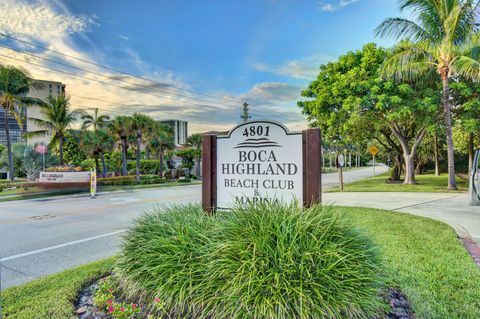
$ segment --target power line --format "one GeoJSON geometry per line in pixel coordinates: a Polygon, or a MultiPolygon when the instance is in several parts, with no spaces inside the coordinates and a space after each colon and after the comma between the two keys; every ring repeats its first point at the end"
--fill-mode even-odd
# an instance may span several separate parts
{"type": "Polygon", "coordinates": [[[225,99],[230,100],[233,102],[239,102],[234,99],[226,97],[220,98],[216,96],[203,93],[194,90],[182,88],[174,85],[157,81],[144,77],[139,76],[123,71],[110,67],[93,62],[85,59],[80,58],[64,53],[35,44],[12,36],[4,33],[0,32],[0,36],[2,36],[25,44],[45,50],[50,52],[77,60],[86,63],[108,70],[135,78],[154,83],[172,87],[173,88],[179,89],[196,94],[216,99],[223,101],[225,99]]]}
{"type": "MultiPolygon", "coordinates": [[[[20,50],[1,44],[0,43],[0,47],[2,47],[14,51],[21,54],[25,54],[33,57],[39,59],[64,66],[88,73],[90,73],[98,76],[105,77],[118,82],[121,82],[145,89],[149,88],[140,84],[120,79],[116,79],[116,78],[108,75],[99,73],[94,71],[87,70],[70,64],[57,61],[33,54],[33,53],[20,50]]],[[[169,93],[175,96],[177,96],[190,99],[194,99],[211,103],[218,105],[218,102],[212,102],[207,100],[201,99],[196,98],[192,96],[183,95],[175,92],[167,91],[169,93]]],[[[165,86],[169,86],[166,83],[165,86]]],[[[164,87],[163,90],[166,91],[164,87]]],[[[232,106],[234,105],[229,105],[232,106]]]]}
{"type": "Polygon", "coordinates": [[[202,106],[218,106],[222,107],[226,105],[203,103],[205,104],[179,100],[168,96],[163,96],[152,93],[138,91],[132,88],[117,85],[100,80],[95,79],[87,77],[73,73],[57,69],[36,63],[28,61],[22,60],[12,57],[7,56],[0,54],[0,58],[1,57],[33,65],[61,73],[73,76],[87,80],[97,82],[106,85],[116,87],[127,90],[135,92],[140,94],[144,94],[157,97],[169,99],[173,101],[180,101],[186,104],[202,106]]]}

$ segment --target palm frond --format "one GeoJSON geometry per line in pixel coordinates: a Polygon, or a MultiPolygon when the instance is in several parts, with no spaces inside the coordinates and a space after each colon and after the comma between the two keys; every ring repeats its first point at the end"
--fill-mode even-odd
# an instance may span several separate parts
{"type": "Polygon", "coordinates": [[[431,35],[424,29],[419,25],[413,21],[403,18],[386,18],[375,30],[376,36],[379,36],[383,38],[388,37],[392,37],[398,40],[402,39],[414,41],[423,41],[431,38],[431,35]]]}
{"type": "Polygon", "coordinates": [[[471,80],[478,81],[480,80],[480,61],[467,56],[458,56],[452,63],[451,67],[454,74],[471,80]]]}

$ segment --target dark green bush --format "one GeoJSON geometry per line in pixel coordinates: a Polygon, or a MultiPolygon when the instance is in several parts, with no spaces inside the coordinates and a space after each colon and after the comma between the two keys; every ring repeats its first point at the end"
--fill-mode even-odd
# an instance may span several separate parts
{"type": "Polygon", "coordinates": [[[184,179],[180,179],[176,182],[181,183],[191,183],[191,179],[186,178],[184,179]]]}
{"type": "MultiPolygon", "coordinates": [[[[143,174],[158,174],[159,166],[159,161],[157,160],[147,160],[143,159],[141,160],[140,161],[140,173],[143,174]]],[[[128,171],[130,171],[135,172],[136,168],[136,161],[134,160],[132,161],[128,161],[127,163],[127,167],[128,171]]]]}
{"type": "Polygon", "coordinates": [[[331,208],[318,206],[303,210],[295,206],[265,205],[256,207],[236,208],[227,212],[218,212],[215,217],[206,216],[198,206],[184,206],[158,210],[140,217],[125,237],[125,242],[115,269],[115,274],[125,293],[131,297],[160,300],[160,304],[152,303],[158,314],[184,318],[368,318],[377,316],[381,312],[382,304],[380,290],[382,285],[380,261],[375,248],[370,240],[347,224],[342,218],[331,213],[331,208]]]}
{"type": "Polygon", "coordinates": [[[102,178],[98,178],[98,186],[111,186],[132,185],[136,185],[143,184],[141,185],[152,184],[161,184],[165,183],[165,179],[159,176],[155,175],[140,175],[140,182],[136,181],[136,175],[129,175],[127,176],[121,176],[102,178]]]}

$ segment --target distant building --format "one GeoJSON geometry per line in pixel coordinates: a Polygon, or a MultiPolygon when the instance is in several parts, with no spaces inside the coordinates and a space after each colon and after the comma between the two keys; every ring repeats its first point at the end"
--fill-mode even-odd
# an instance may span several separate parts
{"type": "MultiPolygon", "coordinates": [[[[24,132],[33,132],[41,129],[30,118],[42,118],[39,105],[33,105],[24,108],[16,109],[21,111],[22,117],[24,119],[21,128],[15,118],[10,114],[8,121],[8,125],[10,130],[11,144],[24,142],[28,142],[28,144],[33,144],[43,142],[48,143],[50,139],[49,135],[30,138],[26,141],[24,132]]],[[[40,80],[35,80],[36,85],[31,87],[27,95],[28,97],[37,98],[46,101],[50,96],[55,97],[65,93],[65,85],[60,82],[40,80]]],[[[4,118],[5,114],[3,108],[0,108],[0,144],[6,145],[5,121],[4,118]]]]}
{"type": "MultiPolygon", "coordinates": [[[[34,98],[40,99],[46,101],[50,97],[56,97],[65,94],[65,85],[60,82],[53,81],[39,80],[35,80],[36,84],[36,87],[31,87],[28,96],[34,98]]],[[[33,105],[26,108],[27,113],[26,132],[32,132],[37,131],[42,129],[33,121],[29,118],[42,118],[41,108],[37,105],[33,105]]],[[[51,136],[46,134],[45,136],[40,136],[28,138],[27,141],[28,144],[42,143],[49,143],[51,136]]]]}
{"type": "Polygon", "coordinates": [[[187,143],[188,131],[188,123],[187,121],[177,120],[163,120],[165,121],[160,121],[160,123],[168,125],[172,127],[174,137],[174,141],[173,142],[175,146],[184,145],[188,144],[187,143]]]}

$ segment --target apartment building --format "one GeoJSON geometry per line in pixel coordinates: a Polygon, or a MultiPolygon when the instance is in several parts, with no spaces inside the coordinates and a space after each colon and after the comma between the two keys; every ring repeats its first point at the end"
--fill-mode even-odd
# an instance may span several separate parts
{"type": "MultiPolygon", "coordinates": [[[[35,122],[29,118],[41,118],[42,116],[39,105],[31,105],[33,106],[23,107],[17,106],[17,109],[24,119],[22,125],[20,126],[17,120],[11,114],[8,119],[8,126],[10,130],[10,136],[12,144],[24,142],[31,144],[39,143],[43,142],[48,143],[50,139],[49,135],[30,138],[27,141],[25,137],[25,132],[32,132],[41,129],[35,122]]],[[[65,85],[60,82],[55,81],[35,80],[35,85],[31,87],[27,97],[37,98],[46,101],[49,96],[55,97],[65,93],[65,85]]],[[[5,120],[4,121],[5,115],[4,110],[0,107],[0,144],[6,145],[5,120]]]]}
{"type": "Polygon", "coordinates": [[[177,120],[161,120],[160,123],[168,125],[172,127],[173,131],[174,141],[174,145],[176,146],[185,145],[187,144],[188,132],[188,123],[187,121],[177,120]]]}

